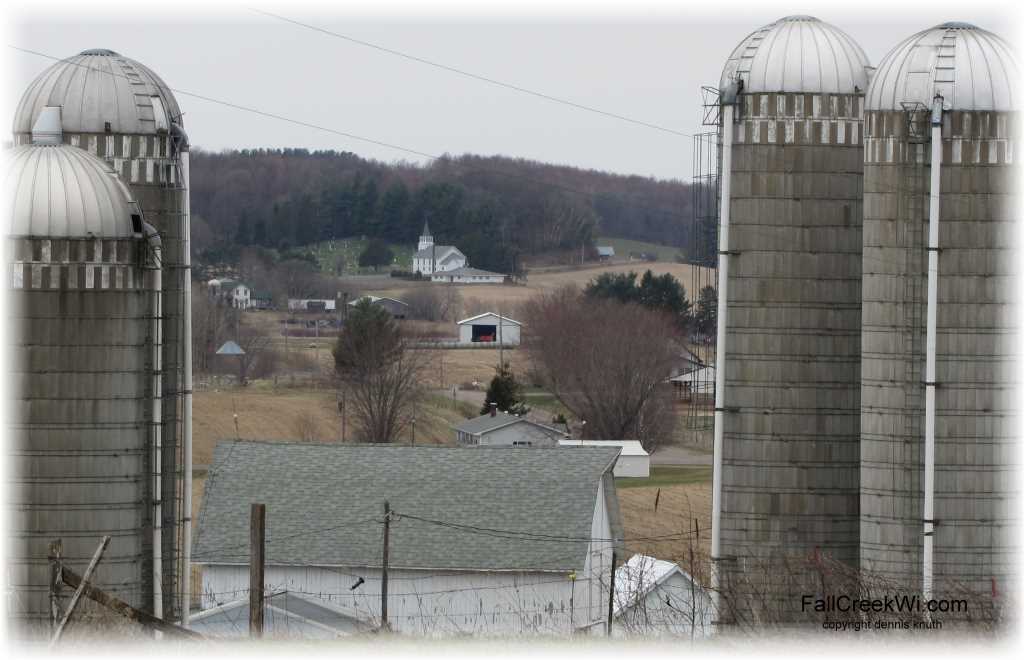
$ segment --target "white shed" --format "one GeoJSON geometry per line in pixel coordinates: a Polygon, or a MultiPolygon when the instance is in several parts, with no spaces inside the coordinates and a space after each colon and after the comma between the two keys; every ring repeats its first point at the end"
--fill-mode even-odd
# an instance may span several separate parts
{"type": "Polygon", "coordinates": [[[650,476],[650,456],[643,448],[640,442],[635,440],[595,440],[563,439],[558,443],[565,447],[620,447],[621,451],[613,472],[615,477],[633,477],[646,478],[650,476]]]}
{"type": "Polygon", "coordinates": [[[500,343],[507,346],[518,346],[520,342],[521,323],[512,319],[491,312],[487,312],[462,320],[458,322],[460,343],[467,345],[492,344],[496,345],[500,343]]]}
{"type": "Polygon", "coordinates": [[[612,634],[617,637],[635,637],[648,638],[661,636],[708,637],[712,634],[713,603],[707,591],[695,580],[675,563],[637,554],[616,570],[612,634]]]}

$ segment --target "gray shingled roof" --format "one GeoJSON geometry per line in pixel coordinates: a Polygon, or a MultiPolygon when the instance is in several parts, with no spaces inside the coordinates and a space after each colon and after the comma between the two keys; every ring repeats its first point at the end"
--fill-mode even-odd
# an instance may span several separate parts
{"type": "Polygon", "coordinates": [[[439,262],[445,259],[447,251],[457,252],[460,256],[465,256],[457,247],[450,245],[435,245],[430,247],[425,248],[414,253],[414,258],[427,259],[436,258],[439,262]]]}
{"type": "Polygon", "coordinates": [[[294,563],[324,566],[380,567],[383,503],[388,500],[394,512],[479,528],[471,532],[399,516],[391,525],[390,566],[397,568],[564,571],[583,568],[588,542],[590,536],[599,483],[604,482],[614,537],[623,536],[611,470],[619,449],[595,448],[510,450],[506,447],[457,448],[380,445],[348,445],[227,441],[218,443],[202,506],[193,554],[194,563],[248,563],[249,505],[256,501],[267,505],[267,565],[294,563]],[[521,538],[523,533],[545,536],[543,540],[521,538]],[[480,529],[515,531],[514,536],[480,529]]]}
{"type": "Polygon", "coordinates": [[[457,431],[473,435],[477,435],[499,429],[520,422],[524,422],[551,432],[558,437],[566,435],[558,430],[519,416],[497,411],[493,417],[488,413],[464,421],[452,427],[457,431]]]}

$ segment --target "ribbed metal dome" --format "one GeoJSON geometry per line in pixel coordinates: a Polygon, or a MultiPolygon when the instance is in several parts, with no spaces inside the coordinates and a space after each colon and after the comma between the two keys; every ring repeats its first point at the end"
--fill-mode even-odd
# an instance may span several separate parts
{"type": "Polygon", "coordinates": [[[9,236],[20,237],[85,238],[124,238],[134,236],[131,214],[140,214],[126,187],[105,162],[81,149],[65,145],[24,145],[8,151],[3,193],[8,217],[9,236]]]}
{"type": "Polygon", "coordinates": [[[866,110],[903,110],[903,102],[920,102],[930,107],[936,93],[943,95],[947,109],[960,110],[1009,111],[1020,109],[1019,95],[1013,94],[1014,84],[1020,84],[1020,70],[1016,59],[1007,42],[995,34],[967,23],[949,22],[918,33],[904,40],[882,59],[869,87],[865,103],[866,110]]]}
{"type": "Polygon", "coordinates": [[[181,124],[178,104],[166,84],[154,73],[142,64],[107,49],[91,49],[56,63],[40,74],[26,90],[18,106],[13,125],[14,134],[28,134],[43,106],[62,106],[64,133],[105,133],[107,121],[113,134],[155,134],[159,125],[166,128],[172,120],[181,124]],[[153,95],[160,99],[156,104],[152,99],[153,95]]]}
{"type": "Polygon", "coordinates": [[[833,93],[847,94],[866,91],[868,85],[870,64],[863,50],[850,36],[836,27],[811,16],[788,16],[755,31],[746,37],[731,54],[724,67],[720,84],[723,89],[738,77],[744,81],[744,92],[833,93]]]}

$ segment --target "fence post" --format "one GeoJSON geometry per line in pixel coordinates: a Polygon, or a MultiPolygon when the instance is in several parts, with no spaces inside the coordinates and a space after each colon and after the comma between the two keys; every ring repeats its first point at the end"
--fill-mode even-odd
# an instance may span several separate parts
{"type": "Polygon", "coordinates": [[[615,583],[616,561],[617,558],[615,550],[613,548],[611,559],[611,567],[609,593],[608,605],[607,628],[606,634],[610,637],[612,635],[614,604],[615,583]]]}
{"type": "Polygon", "coordinates": [[[249,615],[249,629],[250,637],[261,638],[263,634],[264,611],[265,527],[265,504],[257,503],[251,503],[250,528],[249,615]]]}
{"type": "Polygon", "coordinates": [[[63,582],[62,579],[62,539],[52,540],[49,547],[50,579],[49,584],[51,637],[56,630],[61,617],[60,608],[60,593],[63,582]]]}
{"type": "Polygon", "coordinates": [[[385,500],[384,505],[384,528],[382,554],[381,597],[381,630],[384,631],[388,630],[388,576],[389,554],[390,512],[389,502],[385,500]]]}

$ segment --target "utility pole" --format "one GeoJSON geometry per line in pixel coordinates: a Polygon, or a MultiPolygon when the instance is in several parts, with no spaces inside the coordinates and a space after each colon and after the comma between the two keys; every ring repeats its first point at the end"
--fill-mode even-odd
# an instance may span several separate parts
{"type": "Polygon", "coordinates": [[[57,627],[61,617],[60,606],[60,593],[62,585],[62,539],[52,540],[49,547],[50,577],[49,586],[51,637],[56,631],[57,627]]]}
{"type": "Polygon", "coordinates": [[[264,611],[265,525],[266,504],[258,503],[251,503],[250,528],[249,604],[249,633],[251,638],[263,638],[264,611]]]}
{"type": "Polygon", "coordinates": [[[616,561],[616,553],[613,548],[611,559],[611,567],[609,593],[607,624],[607,629],[606,633],[609,638],[612,635],[614,604],[615,583],[616,561]]]}
{"type": "Polygon", "coordinates": [[[384,529],[382,555],[381,596],[381,631],[388,631],[388,576],[389,554],[390,512],[389,502],[385,500],[384,505],[384,529]]]}

